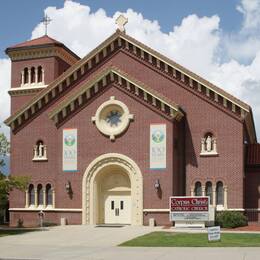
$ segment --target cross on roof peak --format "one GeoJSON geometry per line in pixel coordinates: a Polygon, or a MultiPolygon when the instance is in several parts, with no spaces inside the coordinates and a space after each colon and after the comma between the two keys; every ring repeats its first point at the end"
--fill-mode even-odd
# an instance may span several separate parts
{"type": "Polygon", "coordinates": [[[122,32],[125,33],[125,27],[124,27],[127,22],[128,22],[128,18],[121,14],[120,14],[116,20],[116,24],[118,25],[118,29],[122,32]]]}
{"type": "Polygon", "coordinates": [[[49,18],[47,14],[45,14],[45,15],[41,21],[41,23],[43,23],[45,27],[45,35],[47,35],[47,32],[48,26],[51,21],[50,16],[49,18]]]}

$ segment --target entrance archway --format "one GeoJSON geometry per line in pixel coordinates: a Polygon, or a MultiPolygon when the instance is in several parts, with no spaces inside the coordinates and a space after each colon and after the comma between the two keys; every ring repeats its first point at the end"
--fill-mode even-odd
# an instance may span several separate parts
{"type": "Polygon", "coordinates": [[[134,161],[128,157],[121,154],[111,153],[102,155],[95,159],[87,168],[83,176],[82,191],[82,224],[117,223],[136,225],[143,225],[143,181],[141,171],[134,161]]]}

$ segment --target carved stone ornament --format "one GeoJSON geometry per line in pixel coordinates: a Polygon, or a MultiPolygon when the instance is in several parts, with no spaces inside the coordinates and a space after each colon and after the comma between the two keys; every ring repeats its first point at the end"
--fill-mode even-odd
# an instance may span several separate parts
{"type": "Polygon", "coordinates": [[[95,122],[96,126],[100,132],[104,134],[105,135],[110,137],[110,140],[114,140],[116,136],[120,135],[122,133],[126,130],[129,125],[131,119],[132,120],[133,119],[133,115],[129,113],[129,109],[128,108],[123,102],[116,100],[114,96],[111,96],[109,100],[100,105],[100,106],[97,110],[95,116],[92,117],[92,121],[95,122]]]}

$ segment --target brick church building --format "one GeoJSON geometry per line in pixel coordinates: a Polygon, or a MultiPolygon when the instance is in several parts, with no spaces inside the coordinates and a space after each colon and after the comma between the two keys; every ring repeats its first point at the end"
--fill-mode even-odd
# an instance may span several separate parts
{"type": "Polygon", "coordinates": [[[260,222],[260,149],[256,136],[252,111],[250,106],[209,82],[126,34],[122,25],[117,31],[88,54],[81,59],[63,44],[46,35],[42,37],[9,47],[5,50],[12,62],[11,85],[9,92],[11,99],[11,115],[5,122],[11,129],[11,175],[16,176],[31,176],[26,192],[15,190],[10,193],[10,223],[13,227],[21,220],[25,226],[37,225],[39,221],[39,212],[43,210],[45,222],[60,223],[61,218],[65,218],[68,224],[118,224],[147,225],[150,218],[154,218],[158,225],[169,224],[169,197],[175,195],[209,196],[211,204],[217,211],[226,210],[235,210],[245,212],[251,222],[260,222]]]}

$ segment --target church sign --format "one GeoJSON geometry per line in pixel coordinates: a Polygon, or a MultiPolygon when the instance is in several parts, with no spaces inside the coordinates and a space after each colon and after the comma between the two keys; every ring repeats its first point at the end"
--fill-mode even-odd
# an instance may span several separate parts
{"type": "Polygon", "coordinates": [[[185,196],[187,197],[181,197],[177,196],[175,197],[170,197],[170,221],[208,221],[209,219],[209,197],[201,196],[191,197],[185,196]]]}
{"type": "Polygon", "coordinates": [[[63,129],[63,171],[67,171],[65,172],[72,171],[77,171],[77,129],[63,129]]]}
{"type": "Polygon", "coordinates": [[[166,125],[164,124],[151,124],[150,127],[150,169],[166,169],[166,125]]]}

